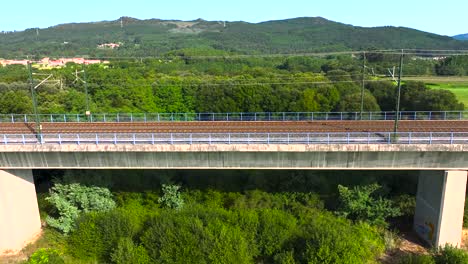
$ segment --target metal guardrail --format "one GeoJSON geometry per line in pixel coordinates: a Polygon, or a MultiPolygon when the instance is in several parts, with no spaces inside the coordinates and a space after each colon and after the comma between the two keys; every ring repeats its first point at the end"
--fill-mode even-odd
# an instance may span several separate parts
{"type": "MultiPolygon", "coordinates": [[[[234,113],[95,113],[88,116],[84,114],[39,114],[39,122],[140,122],[184,121],[299,121],[328,120],[361,120],[361,116],[360,112],[266,112],[234,113]]],[[[399,111],[399,120],[468,120],[468,111],[399,111]]],[[[0,114],[0,122],[35,122],[37,118],[32,114],[0,114]]],[[[363,112],[362,116],[362,120],[395,120],[395,111],[385,111],[383,112],[363,112]]]]}
{"type": "Polygon", "coordinates": [[[336,133],[317,133],[312,133],[104,133],[96,134],[92,133],[74,134],[42,134],[38,135],[30,134],[6,134],[0,135],[0,145],[54,144],[94,144],[98,145],[103,144],[111,144],[115,145],[122,144],[191,144],[207,144],[211,145],[220,144],[305,144],[309,145],[312,144],[468,144],[468,132],[358,132],[336,133]]]}

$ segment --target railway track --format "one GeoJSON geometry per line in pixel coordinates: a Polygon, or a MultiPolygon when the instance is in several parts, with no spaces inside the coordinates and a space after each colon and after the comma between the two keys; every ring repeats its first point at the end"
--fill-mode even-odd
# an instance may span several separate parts
{"type": "MultiPolygon", "coordinates": [[[[225,133],[229,132],[234,133],[252,133],[259,132],[281,133],[288,132],[292,133],[307,132],[392,132],[394,128],[394,121],[251,121],[216,121],[212,122],[208,121],[198,122],[191,121],[192,122],[127,122],[105,123],[96,122],[82,123],[41,123],[42,127],[42,132],[46,134],[65,133],[225,133]]],[[[468,120],[455,121],[451,120],[447,121],[409,121],[403,120],[399,122],[398,132],[468,132],[468,120]]],[[[0,123],[0,134],[32,134],[36,133],[35,123],[0,123]]]]}

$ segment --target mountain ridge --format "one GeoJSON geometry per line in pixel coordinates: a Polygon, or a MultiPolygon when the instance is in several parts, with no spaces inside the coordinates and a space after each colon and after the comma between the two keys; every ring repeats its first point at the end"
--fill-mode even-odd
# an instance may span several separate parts
{"type": "Polygon", "coordinates": [[[85,54],[89,56],[160,56],[178,50],[195,50],[198,55],[210,55],[214,53],[241,54],[299,53],[333,51],[381,49],[468,49],[468,43],[448,37],[404,27],[383,26],[379,27],[360,27],[333,21],[320,17],[302,17],[253,23],[241,21],[210,21],[199,19],[188,21],[177,20],[147,19],[143,20],[130,17],[122,17],[115,20],[84,23],[71,23],[61,24],[42,29],[31,28],[22,31],[0,34],[0,57],[19,57],[28,55],[47,56],[73,56],[79,54],[85,54]],[[99,45],[105,43],[123,43],[119,48],[110,50],[97,49],[99,45]]]}

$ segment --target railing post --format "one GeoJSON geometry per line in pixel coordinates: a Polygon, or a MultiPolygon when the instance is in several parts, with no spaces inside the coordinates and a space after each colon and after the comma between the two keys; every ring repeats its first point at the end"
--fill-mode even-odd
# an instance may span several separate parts
{"type": "Polygon", "coordinates": [[[450,140],[450,144],[453,144],[454,137],[454,133],[452,131],[451,133],[450,140]]]}
{"type": "Polygon", "coordinates": [[[67,122],[66,114],[64,114],[64,122],[67,122]]]}
{"type": "Polygon", "coordinates": [[[160,115],[161,114],[157,113],[157,120],[159,123],[160,119],[160,115]]]}
{"type": "Polygon", "coordinates": [[[115,132],[114,135],[114,145],[117,145],[117,136],[115,132]]]}
{"type": "Polygon", "coordinates": [[[147,120],[146,111],[144,114],[144,121],[146,124],[147,120]]]}
{"type": "Polygon", "coordinates": [[[209,145],[211,145],[211,141],[212,141],[211,137],[211,133],[209,133],[209,145]]]}
{"type": "Polygon", "coordinates": [[[229,113],[226,113],[226,121],[229,121],[229,113]]]}
{"type": "Polygon", "coordinates": [[[8,143],[7,142],[7,138],[6,134],[3,135],[4,139],[4,144],[7,145],[8,143]]]}
{"type": "Polygon", "coordinates": [[[137,144],[136,143],[136,137],[134,132],[133,134],[133,145],[137,144]]]}
{"type": "Polygon", "coordinates": [[[79,114],[76,114],[77,119],[76,117],[78,123],[79,122],[80,122],[79,114]]]}
{"type": "Polygon", "coordinates": [[[24,114],[24,122],[27,123],[28,121],[27,116],[28,115],[24,114]]]}
{"type": "Polygon", "coordinates": [[[26,135],[22,134],[22,142],[24,146],[26,142],[25,141],[25,136],[26,135]]]}
{"type": "Polygon", "coordinates": [[[216,114],[212,113],[212,121],[216,120],[215,119],[215,115],[216,114]]]}
{"type": "Polygon", "coordinates": [[[459,115],[459,120],[462,120],[462,112],[460,110],[459,115]]]}
{"type": "Polygon", "coordinates": [[[130,121],[133,122],[133,113],[130,113],[130,121]]]}
{"type": "Polygon", "coordinates": [[[444,113],[444,120],[446,120],[447,116],[446,118],[447,114],[446,116],[447,112],[445,110],[444,113]]]}
{"type": "Polygon", "coordinates": [[[53,123],[53,117],[51,113],[50,116],[50,122],[53,123]]]}
{"type": "Polygon", "coordinates": [[[432,120],[432,111],[430,111],[429,114],[429,120],[432,120]]]}
{"type": "Polygon", "coordinates": [[[281,121],[285,121],[285,112],[282,113],[283,117],[283,120],[281,121]]]}
{"type": "Polygon", "coordinates": [[[411,144],[412,136],[412,132],[409,132],[408,139],[408,144],[411,144]]]}
{"type": "Polygon", "coordinates": [[[44,139],[43,134],[41,132],[40,137],[40,144],[46,143],[44,141],[44,139]]]}
{"type": "Polygon", "coordinates": [[[370,144],[370,132],[368,132],[367,135],[368,135],[367,140],[367,144],[370,144]]]}
{"type": "Polygon", "coordinates": [[[289,146],[290,142],[290,133],[287,133],[287,143],[289,146]]]}
{"type": "Polygon", "coordinates": [[[230,146],[231,142],[231,133],[228,133],[228,143],[230,146]]]}
{"type": "Polygon", "coordinates": [[[429,144],[432,144],[432,132],[430,132],[430,139],[429,144]]]}
{"type": "Polygon", "coordinates": [[[391,142],[391,132],[388,132],[387,144],[390,144],[391,142]]]}
{"type": "Polygon", "coordinates": [[[249,146],[250,142],[250,133],[248,133],[247,136],[247,143],[249,146]]]}
{"type": "Polygon", "coordinates": [[[117,113],[116,117],[116,121],[119,122],[120,122],[119,113],[117,113]]]}
{"type": "Polygon", "coordinates": [[[417,111],[415,111],[414,114],[414,120],[417,120],[417,111]]]}
{"type": "Polygon", "coordinates": [[[257,113],[255,111],[254,116],[254,121],[257,121],[257,113]]]}
{"type": "Polygon", "coordinates": [[[15,123],[13,114],[11,114],[11,122],[14,123],[15,123]]]}
{"type": "Polygon", "coordinates": [[[314,113],[312,111],[311,118],[312,122],[314,119],[314,113]]]}
{"type": "Polygon", "coordinates": [[[171,121],[174,121],[174,113],[171,113],[171,121]]]}
{"type": "Polygon", "coordinates": [[[267,143],[269,146],[270,142],[270,133],[267,133],[267,143]]]}
{"type": "Polygon", "coordinates": [[[170,136],[170,144],[173,145],[173,133],[171,133],[170,136]]]}
{"type": "Polygon", "coordinates": [[[80,145],[80,137],[78,133],[77,136],[77,144],[80,145]]]}
{"type": "Polygon", "coordinates": [[[240,121],[244,121],[243,120],[242,117],[243,119],[242,113],[241,111],[240,116],[240,121]]]}
{"type": "Polygon", "coordinates": [[[327,143],[329,146],[330,142],[330,133],[327,133],[327,143]]]}
{"type": "Polygon", "coordinates": [[[328,111],[326,114],[326,119],[328,122],[328,111]]]}
{"type": "Polygon", "coordinates": [[[387,120],[387,112],[384,112],[384,120],[387,120]]]}
{"type": "Polygon", "coordinates": [[[61,135],[62,134],[58,134],[59,144],[60,146],[62,144],[61,135]]]}
{"type": "Polygon", "coordinates": [[[347,132],[347,143],[349,146],[350,142],[350,134],[351,133],[347,132]]]}
{"type": "Polygon", "coordinates": [[[307,133],[307,145],[310,145],[310,133],[307,133]]]}
{"type": "Polygon", "coordinates": [[[340,119],[342,122],[343,118],[343,112],[340,112],[340,119]]]}
{"type": "Polygon", "coordinates": [[[152,142],[151,140],[152,145],[156,144],[155,143],[154,134],[153,132],[151,135],[152,142]]]}
{"type": "Polygon", "coordinates": [[[97,132],[95,136],[96,136],[96,145],[100,144],[99,143],[99,140],[97,132]]]}
{"type": "Polygon", "coordinates": [[[192,140],[192,135],[190,132],[189,137],[189,141],[191,146],[192,145],[193,139],[192,140]]]}
{"type": "Polygon", "coordinates": [[[106,114],[104,112],[103,117],[103,122],[106,122],[106,114]]]}

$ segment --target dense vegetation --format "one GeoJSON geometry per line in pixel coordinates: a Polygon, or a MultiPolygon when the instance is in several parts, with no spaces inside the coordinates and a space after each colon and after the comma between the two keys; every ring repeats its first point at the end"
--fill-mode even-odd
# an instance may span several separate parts
{"type": "Polygon", "coordinates": [[[92,23],[78,23],[64,24],[44,29],[30,29],[23,31],[0,34],[0,57],[24,57],[28,55],[39,56],[68,56],[87,55],[93,57],[137,56],[142,57],[164,55],[172,51],[188,48],[211,50],[211,55],[215,54],[302,53],[322,51],[359,50],[404,48],[409,49],[435,49],[439,50],[468,49],[468,43],[451,38],[407,28],[391,27],[363,28],[330,21],[320,17],[312,18],[308,17],[266,22],[254,24],[243,22],[226,22],[197,20],[193,21],[167,21],[155,19],[143,20],[125,17],[117,20],[92,23]],[[97,45],[110,42],[123,44],[120,48],[115,50],[98,49],[97,45]]]}
{"type": "MultiPolygon", "coordinates": [[[[47,226],[40,246],[30,258],[28,263],[376,263],[380,262],[383,252],[391,250],[398,245],[398,238],[387,228],[396,224],[400,226],[411,225],[411,216],[414,211],[414,197],[417,172],[366,172],[358,171],[349,173],[298,171],[131,171],[44,171],[35,177],[39,187],[50,183],[48,179],[53,175],[55,183],[48,193],[40,194],[39,202],[43,219],[65,215],[71,211],[67,207],[61,206],[65,200],[78,208],[90,208],[94,205],[106,205],[110,196],[117,207],[101,206],[91,210],[82,210],[73,221],[71,230],[67,233],[57,227],[47,226]],[[180,182],[182,187],[169,182],[180,182]],[[106,189],[112,190],[112,196],[107,193],[106,189]]],[[[468,254],[449,247],[426,256],[409,254],[401,258],[401,263],[465,263],[468,254]]]]}
{"type": "MultiPolygon", "coordinates": [[[[257,57],[224,59],[220,57],[212,58],[187,58],[176,56],[171,59],[120,60],[103,65],[89,65],[86,69],[91,111],[97,112],[268,112],[359,111],[362,85],[362,57],[346,55],[323,57],[279,57],[267,58],[257,57]]],[[[34,69],[34,73],[53,74],[54,83],[47,83],[37,88],[39,113],[84,113],[86,98],[82,72],[76,79],[76,71],[84,70],[82,65],[68,64],[66,68],[46,69],[34,69]]],[[[368,69],[365,74],[364,111],[391,111],[395,110],[396,85],[391,81],[378,77],[398,62],[398,55],[367,54],[368,69]]],[[[24,66],[0,67],[0,113],[32,113],[32,104],[28,81],[28,72],[24,66]]],[[[421,82],[405,81],[402,88],[401,110],[460,110],[464,107],[451,92],[445,90],[429,89],[421,82]]],[[[452,75],[467,75],[468,56],[461,56],[438,61],[414,58],[406,58],[404,66],[405,74],[412,75],[429,74],[452,75]]],[[[40,80],[41,75],[34,75],[36,85],[40,80]]]]}

